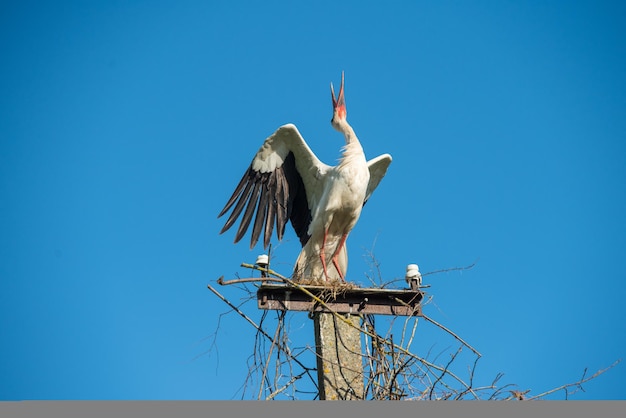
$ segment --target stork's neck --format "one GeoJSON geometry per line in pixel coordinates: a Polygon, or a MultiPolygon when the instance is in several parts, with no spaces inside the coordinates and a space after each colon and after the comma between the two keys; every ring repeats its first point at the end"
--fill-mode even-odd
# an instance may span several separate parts
{"type": "Polygon", "coordinates": [[[353,129],[345,119],[343,120],[339,120],[332,125],[340,132],[343,133],[346,141],[339,166],[342,167],[353,164],[357,161],[365,163],[365,156],[361,145],[353,129]]]}
{"type": "Polygon", "coordinates": [[[346,147],[353,145],[358,145],[360,148],[360,143],[353,129],[349,124],[346,119],[335,119],[333,122],[333,127],[344,135],[346,143],[346,147]]]}

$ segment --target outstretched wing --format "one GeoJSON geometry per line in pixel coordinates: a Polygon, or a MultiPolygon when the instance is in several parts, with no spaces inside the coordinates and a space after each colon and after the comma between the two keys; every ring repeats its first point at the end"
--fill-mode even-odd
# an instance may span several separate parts
{"type": "Polygon", "coordinates": [[[388,154],[383,154],[367,162],[370,173],[370,178],[367,189],[365,198],[364,203],[365,204],[373,192],[377,187],[382,179],[385,175],[390,164],[393,158],[388,154]]]}
{"type": "Polygon", "coordinates": [[[264,247],[268,247],[275,224],[278,240],[282,239],[287,221],[290,220],[303,247],[309,239],[307,231],[311,218],[311,214],[322,193],[322,182],[329,167],[321,162],[310,149],[294,125],[289,124],[282,126],[267,139],[256,154],[228,202],[218,216],[222,216],[234,206],[232,211],[220,233],[227,231],[244,212],[235,237],[235,244],[244,236],[254,217],[250,249],[255,246],[262,232],[264,233],[264,247]]]}

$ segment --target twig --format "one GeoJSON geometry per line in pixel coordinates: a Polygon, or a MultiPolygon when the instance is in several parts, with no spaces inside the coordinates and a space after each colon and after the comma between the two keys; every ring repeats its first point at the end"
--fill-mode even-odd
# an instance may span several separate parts
{"type": "Polygon", "coordinates": [[[438,382],[442,381],[441,380],[445,375],[450,365],[454,361],[461,351],[463,347],[459,347],[455,354],[452,355],[449,361],[446,365],[443,372],[440,375],[432,384],[431,387],[429,394],[429,399],[431,399],[432,401],[432,396],[438,382]]]}
{"type": "Polygon", "coordinates": [[[586,378],[582,378],[582,379],[576,382],[567,384],[557,387],[535,396],[526,399],[529,400],[533,400],[541,398],[553,393],[557,391],[565,389],[566,391],[566,396],[568,393],[567,388],[574,386],[580,386],[585,383],[597,377],[610,369],[614,367],[621,362],[621,359],[618,359],[611,365],[603,369],[599,370],[591,376],[586,378]]]}
{"type": "MultiPolygon", "coordinates": [[[[477,356],[475,359],[471,369],[470,368],[469,386],[473,388],[474,380],[474,376],[477,364],[481,356],[477,356]]],[[[459,393],[458,392],[456,399],[456,400],[460,400],[467,392],[468,391],[463,391],[459,393]]],[[[479,391],[479,388],[476,388],[475,391],[479,391]]]]}
{"type": "MultiPolygon", "coordinates": [[[[273,341],[272,337],[259,326],[255,322],[239,309],[223,296],[214,288],[209,284],[207,284],[208,289],[210,290],[217,296],[254,327],[260,333],[264,336],[271,341],[273,341]]],[[[282,344],[277,344],[279,349],[284,352],[304,370],[315,384],[316,379],[310,375],[310,368],[306,366],[298,359],[290,354],[289,350],[282,346],[282,344]]]]}
{"type": "Polygon", "coordinates": [[[234,305],[209,284],[207,284],[208,289],[210,290],[223,301],[228,305],[237,313],[241,316],[254,327],[266,337],[271,340],[273,339],[263,330],[250,318],[237,307],[234,305]]]}
{"type": "Polygon", "coordinates": [[[283,386],[269,395],[270,396],[267,396],[265,400],[271,400],[276,396],[285,390],[297,380],[301,378],[304,373],[304,372],[300,374],[295,376],[294,376],[283,386]]]}
{"type": "Polygon", "coordinates": [[[225,281],[223,280],[223,276],[221,276],[221,277],[217,279],[217,283],[221,285],[229,285],[250,282],[275,282],[282,283],[283,281],[278,279],[266,278],[263,277],[259,278],[250,278],[236,279],[225,281]]]}
{"type": "Polygon", "coordinates": [[[474,267],[478,261],[478,258],[476,261],[469,265],[464,267],[455,267],[438,270],[430,272],[425,272],[427,273],[422,274],[422,277],[430,275],[435,274],[453,271],[459,271],[468,270],[474,267]]]}
{"type": "Polygon", "coordinates": [[[422,317],[433,324],[442,329],[451,335],[460,342],[467,347],[472,351],[479,357],[483,356],[475,349],[456,334],[441,324],[440,324],[434,320],[423,314],[422,313],[422,317]]]}
{"type": "Polygon", "coordinates": [[[267,356],[266,364],[265,364],[261,378],[261,384],[259,389],[258,398],[260,401],[263,388],[263,381],[265,378],[270,361],[273,349],[276,344],[277,346],[278,335],[279,337],[281,327],[282,325],[280,320],[276,328],[276,329],[269,352],[267,356]]]}

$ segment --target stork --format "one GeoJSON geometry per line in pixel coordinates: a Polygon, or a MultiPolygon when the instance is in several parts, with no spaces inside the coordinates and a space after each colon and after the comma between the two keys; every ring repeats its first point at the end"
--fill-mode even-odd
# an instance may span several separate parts
{"type": "Polygon", "coordinates": [[[342,155],[337,166],[329,166],[320,161],[308,146],[294,124],[287,124],[280,127],[264,142],[218,217],[233,209],[220,233],[228,231],[243,212],[240,225],[236,233],[234,243],[240,242],[254,218],[250,244],[252,250],[263,231],[264,235],[263,243],[265,248],[269,245],[275,224],[277,239],[282,240],[287,221],[290,220],[303,248],[298,257],[294,271],[294,279],[308,277],[313,279],[336,280],[337,276],[345,282],[347,263],[346,239],[358,220],[363,207],[384,176],[392,159],[388,153],[367,161],[360,143],[353,129],[348,123],[344,92],[344,75],[342,71],[341,85],[337,97],[331,84],[331,95],[333,106],[332,126],[344,136],[345,140],[342,155]],[[329,269],[328,259],[336,270],[336,274],[329,269]]]}

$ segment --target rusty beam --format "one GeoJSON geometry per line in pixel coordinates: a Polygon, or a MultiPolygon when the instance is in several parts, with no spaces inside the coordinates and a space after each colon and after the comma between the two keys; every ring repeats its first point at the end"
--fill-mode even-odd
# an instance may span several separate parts
{"type": "Polygon", "coordinates": [[[308,295],[297,287],[286,285],[263,284],[257,292],[258,308],[266,310],[285,310],[319,312],[333,312],[348,314],[375,314],[382,315],[415,316],[421,315],[421,302],[423,298],[423,292],[416,290],[368,288],[340,289],[331,289],[321,286],[301,286],[325,302],[326,307],[314,300],[308,295]]]}

